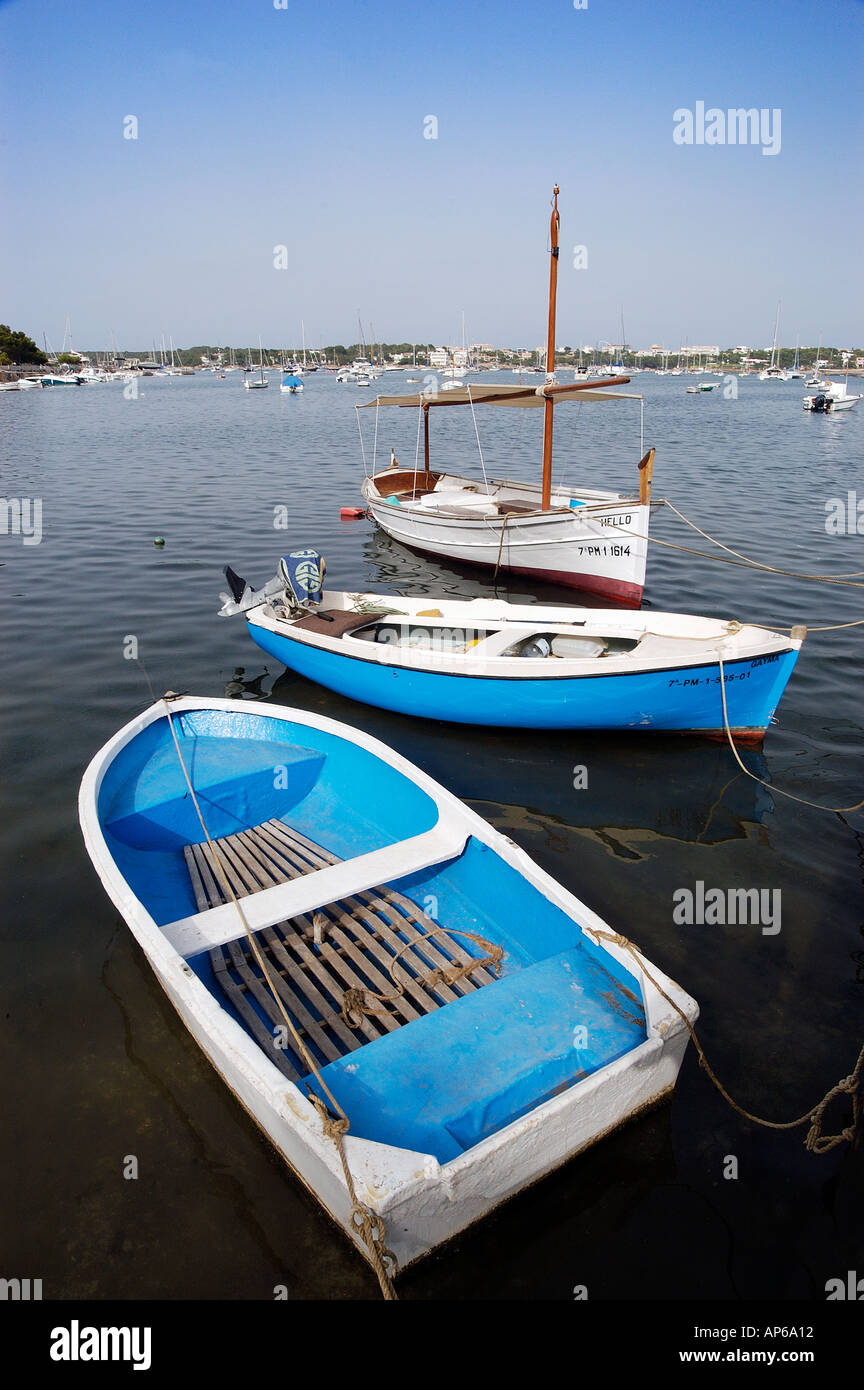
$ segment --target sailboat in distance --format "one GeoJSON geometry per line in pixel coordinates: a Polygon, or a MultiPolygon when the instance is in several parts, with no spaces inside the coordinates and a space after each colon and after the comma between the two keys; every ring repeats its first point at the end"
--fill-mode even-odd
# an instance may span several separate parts
{"type": "Polygon", "coordinates": [[[469,384],[440,393],[438,388],[412,395],[380,396],[358,409],[389,406],[418,411],[423,425],[423,469],[394,465],[376,472],[375,459],[361,489],[371,515],[388,535],[414,549],[490,569],[516,573],[593,593],[630,607],[639,607],[644,590],[654,449],[640,445],[638,488],[630,495],[595,487],[552,485],[554,408],[562,403],[605,404],[634,400],[641,402],[642,396],[609,389],[629,384],[629,376],[559,384],[554,381],[559,220],[557,184],[553,191],[546,375],[542,384],[469,384]],[[430,463],[430,414],[434,409],[479,405],[543,410],[542,466],[538,482],[520,482],[488,477],[481,453],[482,479],[432,470],[430,463]]]}
{"type": "Polygon", "coordinates": [[[247,375],[244,381],[244,387],[249,390],[260,389],[266,389],[269,385],[269,380],[264,376],[263,357],[263,346],[259,335],[259,378],[254,380],[252,375],[247,375]]]}

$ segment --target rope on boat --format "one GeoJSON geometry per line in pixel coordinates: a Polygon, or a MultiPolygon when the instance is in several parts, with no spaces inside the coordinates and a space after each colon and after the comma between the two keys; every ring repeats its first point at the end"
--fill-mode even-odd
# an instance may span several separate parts
{"type": "Polygon", "coordinates": [[[787,1122],[773,1122],[757,1116],[740,1105],[731,1097],[712,1069],[693,1025],[685,1013],[652,976],[640,951],[628,938],[615,932],[585,928],[599,942],[606,941],[625,949],[630,953],[647,979],[684,1022],[698,1054],[701,1067],[706,1071],[712,1083],[731,1107],[744,1118],[762,1127],[779,1131],[797,1128],[809,1122],[810,1127],[804,1141],[807,1150],[816,1154],[825,1154],[843,1142],[852,1142],[859,1127],[862,1113],[862,1080],[864,1076],[864,1045],[860,1050],[856,1064],[852,1072],[831,1088],[817,1105],[795,1120],[787,1122]],[[825,1111],[832,1100],[845,1093],[852,1096],[852,1123],[836,1134],[825,1136],[822,1131],[825,1111]]]}
{"type": "Polygon", "coordinates": [[[468,383],[467,387],[469,402],[471,410],[481,467],[486,488],[487,495],[491,496],[489,484],[486,472],[485,463],[476,418],[474,403],[470,383],[468,383]]]}
{"type": "Polygon", "coordinates": [[[840,581],[864,578],[864,571],[840,575],[835,577],[804,574],[796,574],[792,572],[776,568],[765,563],[754,560],[727,546],[703,530],[681,512],[667,498],[661,501],[682,521],[711,543],[740,560],[755,568],[792,577],[804,578],[829,583],[840,581]]]}
{"type": "Polygon", "coordinates": [[[393,1012],[385,1006],[404,994],[404,985],[395,977],[394,968],[403,952],[416,946],[419,941],[444,934],[464,937],[476,943],[487,954],[482,958],[471,958],[460,965],[454,963],[445,969],[438,967],[422,978],[425,987],[433,990],[440,984],[450,986],[477,969],[490,969],[496,976],[505,953],[503,947],[473,932],[440,926],[423,933],[404,944],[388,963],[388,971],[396,987],[392,993],[386,995],[365,987],[349,988],[344,992],[341,1011],[343,1022],[354,1031],[362,1024],[362,1014],[382,1014],[393,1012]]]}
{"type": "MultiPolygon", "coordinates": [[[[669,549],[726,564],[778,575],[844,587],[864,588],[864,570],[836,576],[830,576],[793,571],[769,565],[740,554],[704,531],[682,513],[667,498],[657,499],[657,505],[665,505],[688,526],[695,530],[709,542],[728,553],[729,558],[674,543],[646,533],[636,532],[624,527],[615,527],[616,534],[624,535],[669,549]]],[[[815,630],[831,630],[827,628],[815,630]]]]}
{"type": "Polygon", "coordinates": [[[729,722],[725,686],[724,663],[722,654],[718,649],[718,660],[720,672],[720,685],[724,725],[726,736],[738,765],[747,776],[756,781],[773,793],[777,793],[803,805],[835,814],[844,814],[864,809],[864,799],[853,805],[842,807],[832,807],[803,798],[767,782],[749,770],[742,761],[735,745],[729,722]]]}
{"type": "Polygon", "coordinates": [[[212,841],[184,761],[173,723],[169,700],[179,697],[169,691],[162,697],[167,715],[169,728],[189,792],[224,888],[233,901],[249,941],[251,949],[269,989],[300,1054],[338,1115],[333,1119],[320,1097],[310,1090],[309,1097],[321,1120],[323,1133],[333,1141],[340,1159],[351,1204],[350,1220],[355,1233],[360,1235],[366,1245],[385,1300],[398,1300],[390,1275],[397,1270],[396,1258],[384,1243],[386,1232],[383,1221],[358,1199],[344,1147],[344,1136],[351,1126],[348,1117],[324,1081],[316,1062],[309,1052],[284,1006],[222,861],[220,849],[212,841]]]}
{"type": "Polygon", "coordinates": [[[362,427],[359,414],[359,407],[355,406],[355,417],[358,427],[358,431],[360,440],[362,461],[363,461],[364,476],[367,480],[370,476],[365,453],[365,446],[363,436],[362,427]]]}
{"type": "Polygon", "coordinates": [[[505,534],[507,525],[509,520],[520,514],[513,512],[506,512],[501,519],[502,521],[498,552],[495,566],[492,578],[493,589],[496,599],[498,598],[497,581],[501,566],[505,534]]]}
{"type": "MultiPolygon", "coordinates": [[[[853,621],[831,625],[819,626],[808,626],[806,630],[809,632],[821,632],[839,630],[864,625],[864,619],[860,619],[853,621]]],[[[795,627],[789,628],[757,623],[748,624],[768,631],[775,631],[791,633],[795,631],[795,627]]]]}
{"type": "Polygon", "coordinates": [[[419,470],[419,455],[421,426],[423,413],[422,408],[418,409],[417,424],[417,431],[415,447],[415,455],[414,478],[412,494],[412,501],[416,500],[417,479],[419,470]]]}

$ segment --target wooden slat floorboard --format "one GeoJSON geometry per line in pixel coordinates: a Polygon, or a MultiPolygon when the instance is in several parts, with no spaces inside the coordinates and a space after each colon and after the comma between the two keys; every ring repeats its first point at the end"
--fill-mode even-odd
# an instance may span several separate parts
{"type": "MultiPolygon", "coordinates": [[[[256,932],[255,939],[279,996],[301,1038],[322,1066],[493,981],[494,976],[458,941],[403,894],[380,886],[256,932]],[[370,1012],[350,1010],[350,1027],[342,1013],[347,990],[362,990],[370,1012]],[[471,967],[455,981],[440,977],[443,972],[471,967]]],[[[202,911],[248,895],[340,862],[339,858],[275,818],[258,826],[214,841],[183,847],[198,910],[202,911]]],[[[287,1051],[277,1047],[275,1030],[285,1021],[244,935],[210,952],[211,964],[222,989],[261,1046],[291,1081],[299,1080],[309,1067],[289,1035],[287,1051]]]]}

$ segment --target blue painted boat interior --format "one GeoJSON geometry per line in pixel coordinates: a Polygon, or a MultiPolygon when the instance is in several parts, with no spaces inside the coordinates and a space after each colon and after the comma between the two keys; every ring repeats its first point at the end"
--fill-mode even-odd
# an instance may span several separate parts
{"type": "MultiPolygon", "coordinates": [[[[435,827],[438,808],[431,797],[385,762],[351,742],[313,728],[239,711],[199,710],[173,715],[174,729],[211,838],[235,833],[276,817],[318,842],[322,822],[326,824],[331,852],[347,860],[435,827]]],[[[119,752],[104,775],[98,798],[98,816],[109,847],[121,873],[159,926],[198,911],[182,848],[205,839],[165,718],[151,723],[119,752]]]]}
{"type": "MultiPolygon", "coordinates": [[[[488,846],[472,835],[459,857],[388,884],[453,933],[470,932],[504,947],[500,978],[328,1063],[316,1054],[323,1079],[349,1116],[353,1135],[432,1155],[445,1164],[543,1102],[638,1047],[647,1037],[639,984],[569,917],[488,846]]],[[[435,800],[380,758],[333,734],[242,711],[195,711],[174,716],[175,730],[212,838],[236,832],[275,817],[345,860],[431,828],[438,818],[435,800]]],[[[103,778],[97,807],[106,840],[125,879],[158,924],[163,924],[197,911],[182,846],[204,839],[164,718],[148,726],[119,752],[103,778]]],[[[223,1009],[245,1028],[217,982],[208,951],[189,959],[189,964],[223,1009]]],[[[457,935],[459,945],[480,958],[486,953],[481,944],[457,935]]],[[[310,1074],[300,1083],[309,1090],[318,1086],[310,1074]]]]}

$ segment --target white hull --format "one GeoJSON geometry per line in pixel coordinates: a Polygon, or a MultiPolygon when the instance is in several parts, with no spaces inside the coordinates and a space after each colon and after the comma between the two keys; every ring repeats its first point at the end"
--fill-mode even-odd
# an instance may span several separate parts
{"type": "MultiPolygon", "coordinates": [[[[386,1240],[402,1268],[461,1231],[515,1193],[547,1174],[673,1088],[689,1036],[681,1017],[653,985],[632,955],[610,941],[602,945],[639,983],[648,1031],[645,1042],[444,1164],[433,1156],[347,1135],[344,1146],[359,1196],[386,1224],[386,1240]]],[[[320,1117],[302,1091],[292,1084],[212,995],[129,888],[106,843],[95,809],[103,776],[121,748],[165,711],[158,705],[131,720],[93,759],[82,781],[78,812],[87,849],[109,896],[124,917],[181,1018],[222,1077],[288,1163],[366,1257],[367,1249],[352,1227],[348,1192],[335,1145],[323,1132],[320,1117]]],[[[485,842],[587,933],[610,931],[604,921],[544,872],[522,851],[419,770],[368,735],[303,711],[267,706],[266,717],[314,726],[351,739],[408,776],[439,803],[438,827],[430,834],[452,839],[469,833],[485,842]]],[[[697,1016],[696,1004],[653,964],[650,975],[690,1020],[697,1016]]],[[[204,708],[236,712],[236,701],[182,698],[172,702],[173,713],[204,708]]],[[[260,894],[243,900],[254,930],[264,908],[260,894]]],[[[340,866],[350,876],[351,860],[340,866]]]]}
{"type": "MultiPolygon", "coordinates": [[[[490,481],[491,497],[473,480],[443,474],[424,502],[404,497],[396,505],[380,495],[378,487],[393,485],[390,471],[366,480],[362,491],[374,519],[392,538],[415,549],[475,565],[512,571],[639,606],[644,588],[650,507],[612,492],[580,490],[566,494],[553,492],[552,511],[540,512],[540,488],[499,480],[490,481]],[[510,501],[538,508],[527,515],[502,517],[510,501]],[[571,497],[584,500],[585,505],[570,508],[571,497]],[[440,495],[440,510],[432,500],[440,495]]],[[[408,490],[414,474],[406,474],[408,490]]]]}

